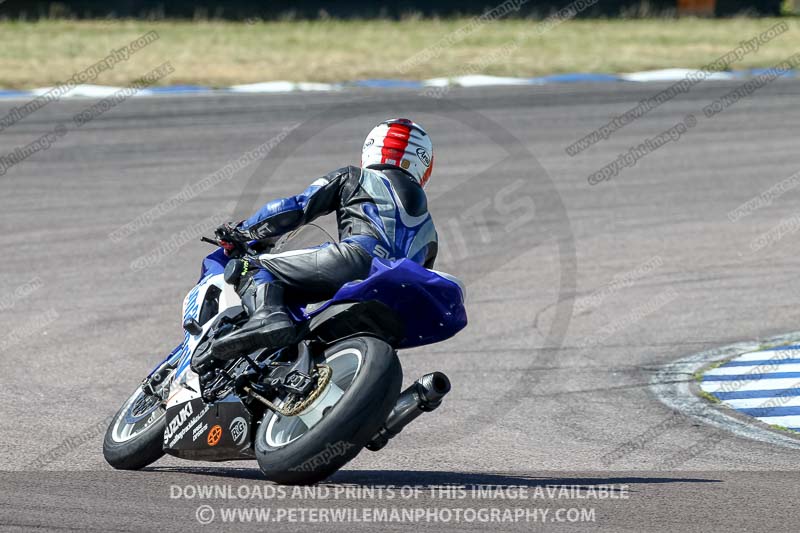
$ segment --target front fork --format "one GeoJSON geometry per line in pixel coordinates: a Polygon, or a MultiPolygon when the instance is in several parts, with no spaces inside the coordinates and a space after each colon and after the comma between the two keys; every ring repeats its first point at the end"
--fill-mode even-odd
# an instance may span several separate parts
{"type": "Polygon", "coordinates": [[[142,382],[142,389],[145,394],[162,397],[164,390],[164,385],[177,366],[185,344],[185,340],[173,350],[142,382]]]}

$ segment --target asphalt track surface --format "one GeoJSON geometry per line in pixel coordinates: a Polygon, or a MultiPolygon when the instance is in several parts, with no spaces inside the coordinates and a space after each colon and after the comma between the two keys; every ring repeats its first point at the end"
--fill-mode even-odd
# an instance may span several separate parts
{"type": "MultiPolygon", "coordinates": [[[[439,101],[408,91],[349,92],[337,94],[235,95],[131,100],[78,129],[69,121],[92,100],[54,102],[1,133],[2,155],[65,122],[69,132],[46,151],[38,152],[0,176],[1,318],[4,335],[0,381],[0,528],[11,530],[183,531],[201,528],[194,517],[198,506],[285,509],[292,507],[398,508],[596,508],[594,523],[458,522],[313,524],[292,522],[235,525],[262,530],[394,530],[413,526],[424,530],[796,531],[800,479],[796,450],[742,438],[670,411],[654,395],[648,383],[663,364],[698,351],[797,330],[797,235],[791,231],[774,244],[753,253],[751,242],[797,211],[797,189],[733,223],[729,211],[797,171],[800,82],[772,83],[710,120],[700,110],[739,84],[704,82],[573,158],[563,148],[665,85],[614,84],[455,90],[439,101]],[[196,278],[207,245],[179,235],[194,225],[209,227],[211,214],[237,220],[271,197],[299,192],[316,176],[357,161],[361,140],[372,123],[389,115],[408,115],[426,125],[436,145],[436,167],[428,192],[445,250],[438,266],[467,280],[470,327],[444,344],[401,353],[407,382],[435,368],[449,374],[455,388],[440,410],[417,421],[380,453],[364,452],[324,487],[412,486],[419,496],[383,501],[353,495],[329,500],[202,501],[171,497],[191,485],[261,486],[255,463],[201,464],[165,458],[145,472],[121,473],[106,467],[101,452],[103,425],[153,365],[180,339],[180,302],[196,278]],[[300,123],[293,133],[264,159],[172,209],[118,243],[109,234],[254,147],[300,123]],[[526,487],[531,493],[547,484],[612,485],[620,499],[576,500],[451,499],[429,495],[431,485],[526,487]],[[587,176],[632,146],[669,128],[692,112],[699,124],[603,184],[588,185],[587,176]],[[140,270],[141,258],[168,241],[180,243],[140,270]],[[34,291],[27,295],[14,290],[33,281],[34,291]]],[[[208,530],[234,529],[218,520],[208,530]]],[[[3,101],[2,114],[21,102],[3,101]]]]}

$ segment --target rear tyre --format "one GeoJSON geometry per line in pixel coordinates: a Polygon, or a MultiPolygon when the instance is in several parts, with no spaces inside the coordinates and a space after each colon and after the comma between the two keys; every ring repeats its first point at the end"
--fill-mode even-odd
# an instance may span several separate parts
{"type": "Polygon", "coordinates": [[[164,456],[163,445],[166,411],[160,399],[154,396],[145,394],[140,387],[126,402],[114,417],[106,433],[103,446],[104,456],[109,465],[116,469],[125,470],[138,470],[151,464],[164,456]]]}
{"type": "Polygon", "coordinates": [[[282,417],[268,410],[258,427],[255,438],[255,449],[260,468],[267,479],[282,484],[312,484],[326,479],[356,456],[375,434],[388,417],[399,395],[402,379],[402,369],[395,350],[386,342],[370,337],[360,337],[339,342],[325,351],[325,363],[333,370],[331,382],[317,400],[305,411],[296,417],[282,417]],[[335,388],[339,387],[338,399],[334,404],[326,400],[335,388]]]}

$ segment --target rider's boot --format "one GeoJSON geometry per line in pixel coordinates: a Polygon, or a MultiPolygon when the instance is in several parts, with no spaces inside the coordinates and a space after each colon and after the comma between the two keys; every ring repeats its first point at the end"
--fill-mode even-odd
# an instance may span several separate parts
{"type": "Polygon", "coordinates": [[[276,281],[260,284],[251,281],[247,286],[241,296],[243,304],[247,310],[250,318],[241,328],[213,342],[212,349],[214,356],[224,359],[230,359],[238,355],[246,354],[260,348],[278,348],[286,346],[294,342],[296,335],[295,324],[291,319],[284,303],[284,287],[280,282],[276,281]]]}

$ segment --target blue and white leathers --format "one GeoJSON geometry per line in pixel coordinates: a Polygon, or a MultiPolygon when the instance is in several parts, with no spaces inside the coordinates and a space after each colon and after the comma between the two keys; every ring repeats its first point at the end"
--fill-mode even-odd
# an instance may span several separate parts
{"type": "Polygon", "coordinates": [[[407,258],[426,267],[432,267],[438,250],[437,234],[427,207],[427,200],[423,189],[408,173],[392,165],[374,165],[368,168],[343,167],[317,180],[301,194],[269,202],[251,217],[241,223],[238,228],[244,239],[257,240],[275,237],[308,223],[320,216],[336,212],[340,241],[356,245],[370,256],[391,259],[407,258]]]}

